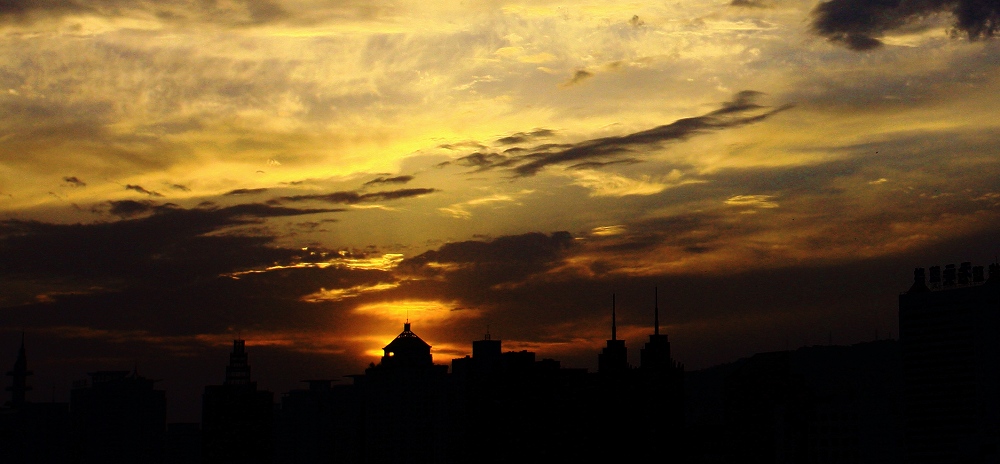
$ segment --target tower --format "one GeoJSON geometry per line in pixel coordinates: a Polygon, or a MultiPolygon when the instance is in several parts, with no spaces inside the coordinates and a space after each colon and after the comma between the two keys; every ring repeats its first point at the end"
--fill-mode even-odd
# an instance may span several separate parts
{"type": "Polygon", "coordinates": [[[612,298],[612,316],[611,339],[607,341],[607,345],[598,356],[598,373],[605,374],[615,374],[625,372],[630,369],[627,358],[627,349],[624,340],[617,340],[615,296],[613,293],[612,298]]]}
{"type": "Polygon", "coordinates": [[[272,429],[273,425],[274,395],[272,391],[258,390],[256,382],[251,380],[249,363],[244,340],[235,339],[223,385],[206,385],[202,398],[202,462],[208,464],[227,464],[231,463],[264,464],[272,462],[273,456],[272,429]]]}
{"type": "Polygon", "coordinates": [[[355,378],[356,385],[362,386],[361,398],[363,411],[363,452],[366,462],[420,462],[425,463],[446,462],[450,436],[448,428],[448,365],[434,365],[431,353],[431,346],[413,332],[410,323],[406,322],[401,333],[385,346],[380,363],[367,369],[364,376],[355,378]]]}
{"type": "MultiPolygon", "coordinates": [[[[638,389],[639,397],[648,399],[645,403],[636,407],[645,410],[648,415],[645,419],[648,426],[638,434],[642,443],[668,443],[677,445],[677,438],[684,425],[684,391],[683,384],[684,370],[683,365],[672,359],[670,343],[666,334],[661,334],[659,328],[658,290],[654,286],[654,331],[645,345],[640,351],[640,360],[638,389]]],[[[655,448],[647,451],[653,453],[655,448]]]]}
{"type": "Polygon", "coordinates": [[[667,334],[660,334],[659,325],[658,291],[654,286],[654,333],[649,336],[649,340],[640,351],[640,369],[647,370],[655,370],[664,371],[670,369],[674,369],[678,367],[677,363],[671,358],[671,350],[669,340],[667,334]]]}
{"type": "Polygon", "coordinates": [[[239,339],[234,340],[233,350],[230,354],[230,361],[226,368],[225,385],[251,385],[250,374],[250,366],[248,362],[248,355],[245,349],[245,340],[239,339]]]}
{"type": "Polygon", "coordinates": [[[26,402],[26,392],[32,389],[27,383],[27,378],[34,373],[28,370],[25,351],[24,336],[22,332],[22,338],[17,358],[13,367],[6,375],[12,377],[12,385],[5,390],[11,392],[11,399],[8,404],[12,408],[21,408],[26,402]]]}

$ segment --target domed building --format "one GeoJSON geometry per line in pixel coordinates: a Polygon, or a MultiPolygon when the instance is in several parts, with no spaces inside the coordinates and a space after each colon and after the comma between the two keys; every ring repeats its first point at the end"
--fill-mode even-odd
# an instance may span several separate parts
{"type": "Polygon", "coordinates": [[[382,349],[384,353],[379,364],[385,368],[404,367],[424,367],[433,366],[432,357],[430,351],[432,346],[425,342],[418,336],[412,332],[410,322],[405,322],[403,331],[393,340],[382,349]]]}
{"type": "Polygon", "coordinates": [[[362,386],[364,410],[364,461],[370,463],[448,463],[449,436],[448,365],[434,365],[431,354],[431,346],[413,332],[410,323],[406,322],[401,333],[383,348],[383,355],[379,364],[366,369],[364,376],[355,377],[355,384],[362,386]]]}

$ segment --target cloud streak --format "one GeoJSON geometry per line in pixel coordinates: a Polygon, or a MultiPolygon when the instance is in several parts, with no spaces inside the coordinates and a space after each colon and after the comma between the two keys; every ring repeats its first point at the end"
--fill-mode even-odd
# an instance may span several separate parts
{"type": "Polygon", "coordinates": [[[268,204],[278,204],[292,202],[315,201],[338,204],[354,204],[368,202],[387,201],[422,196],[439,191],[433,188],[412,188],[410,189],[401,189],[397,190],[362,193],[351,191],[342,191],[325,194],[315,194],[284,196],[270,200],[268,204]]]}
{"type": "Polygon", "coordinates": [[[647,130],[620,136],[598,138],[572,144],[553,144],[541,145],[530,148],[523,154],[507,155],[477,152],[457,159],[456,164],[475,167],[480,171],[506,167],[517,177],[530,177],[550,166],[569,165],[576,168],[595,167],[617,163],[634,163],[642,153],[658,149],[670,142],[682,141],[699,134],[744,126],[763,121],[774,115],[792,108],[791,103],[775,108],[767,108],[755,103],[761,92],[743,91],[736,94],[733,100],[725,103],[718,109],[700,116],[682,119],[647,130]]]}

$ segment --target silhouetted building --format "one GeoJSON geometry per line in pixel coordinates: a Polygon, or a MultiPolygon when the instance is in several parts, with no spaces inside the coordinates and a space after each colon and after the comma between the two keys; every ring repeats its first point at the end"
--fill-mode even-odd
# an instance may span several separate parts
{"type": "Polygon", "coordinates": [[[251,380],[249,363],[244,340],[238,339],[234,341],[224,384],[206,386],[202,398],[202,462],[206,464],[264,464],[273,462],[273,432],[274,396],[272,392],[258,389],[256,382],[251,380]]]}
{"type": "Polygon", "coordinates": [[[434,365],[430,352],[431,346],[411,331],[410,323],[406,321],[402,332],[384,348],[380,363],[367,368],[364,376],[355,376],[355,384],[361,388],[363,407],[363,463],[448,463],[449,439],[449,395],[447,380],[448,365],[434,365]]]}
{"type": "Polygon", "coordinates": [[[501,341],[491,338],[488,331],[484,338],[473,342],[473,355],[452,360],[452,373],[454,433],[452,462],[473,462],[490,463],[559,461],[578,460],[588,457],[588,438],[598,424],[594,421],[592,408],[582,400],[593,390],[585,369],[563,369],[558,361],[548,359],[536,360],[535,353],[527,351],[502,352],[501,341]]]}
{"type": "Polygon", "coordinates": [[[636,406],[645,425],[644,429],[639,431],[636,443],[640,446],[646,446],[649,452],[655,452],[659,448],[666,446],[675,450],[680,448],[684,426],[684,366],[672,358],[670,343],[667,334],[660,334],[658,291],[654,288],[654,332],[649,337],[649,341],[640,349],[640,365],[636,373],[634,381],[637,385],[636,397],[640,398],[636,406]]]}
{"type": "Polygon", "coordinates": [[[164,453],[164,464],[197,464],[201,462],[202,447],[201,442],[201,430],[200,423],[194,422],[167,423],[164,453]]]}
{"type": "Polygon", "coordinates": [[[24,343],[24,336],[22,333],[22,338],[16,361],[12,370],[6,372],[6,375],[12,377],[12,385],[4,390],[11,392],[11,398],[7,405],[12,408],[19,408],[25,404],[27,391],[31,390],[31,387],[27,385],[27,378],[34,373],[27,369],[27,362],[24,343]]]}
{"type": "Polygon", "coordinates": [[[612,314],[611,339],[607,340],[607,345],[598,356],[598,373],[609,375],[619,375],[628,371],[631,367],[628,362],[625,340],[618,340],[617,335],[615,299],[613,294],[612,314]]]}
{"type": "Polygon", "coordinates": [[[280,409],[276,418],[276,464],[305,464],[361,462],[361,449],[358,444],[362,436],[361,407],[356,389],[349,385],[333,385],[334,380],[307,380],[308,388],[292,390],[282,396],[280,409]]]}
{"type": "Polygon", "coordinates": [[[61,464],[71,461],[70,449],[71,425],[68,403],[57,402],[37,403],[28,401],[27,392],[31,390],[27,379],[33,373],[28,369],[23,336],[14,366],[7,374],[12,378],[10,386],[5,389],[11,393],[11,397],[0,410],[0,463],[61,464]]]}
{"type": "Polygon", "coordinates": [[[157,463],[162,462],[166,415],[165,391],[155,389],[155,381],[142,376],[135,371],[100,371],[87,374],[90,378],[76,382],[71,392],[70,403],[74,434],[74,453],[78,463],[131,463],[140,462],[157,463]]]}
{"type": "Polygon", "coordinates": [[[899,296],[899,323],[903,362],[905,419],[905,462],[910,463],[997,462],[1000,442],[1000,264],[989,265],[989,279],[985,278],[982,267],[966,262],[957,267],[953,264],[946,265],[941,275],[939,266],[931,267],[930,286],[925,281],[922,267],[915,270],[913,283],[909,290],[899,296]]]}
{"type": "Polygon", "coordinates": [[[790,351],[759,353],[735,362],[687,373],[688,422],[685,437],[689,462],[740,463],[873,463],[886,464],[906,462],[901,459],[902,425],[900,390],[901,366],[898,341],[884,340],[847,346],[812,346],[790,351]]]}

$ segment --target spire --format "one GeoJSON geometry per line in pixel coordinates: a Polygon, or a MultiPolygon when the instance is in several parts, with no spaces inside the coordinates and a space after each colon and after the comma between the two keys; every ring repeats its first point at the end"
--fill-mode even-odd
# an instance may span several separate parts
{"type": "Polygon", "coordinates": [[[7,375],[12,377],[12,385],[5,390],[11,392],[10,407],[20,407],[26,403],[26,391],[33,389],[27,385],[27,378],[33,373],[27,369],[27,364],[25,350],[25,339],[23,331],[22,338],[17,358],[12,370],[7,372],[7,375]]]}
{"type": "Polygon", "coordinates": [[[654,335],[659,335],[659,329],[658,308],[658,292],[657,287],[654,287],[654,335]]]}
{"type": "Polygon", "coordinates": [[[611,339],[613,340],[617,340],[616,335],[616,318],[615,299],[615,295],[613,292],[612,319],[612,335],[611,339]]]}
{"type": "Polygon", "coordinates": [[[607,345],[598,356],[598,372],[605,374],[618,374],[626,371],[630,369],[627,358],[627,351],[624,340],[617,340],[617,333],[615,296],[613,293],[612,306],[612,330],[611,339],[607,341],[607,345]]]}

